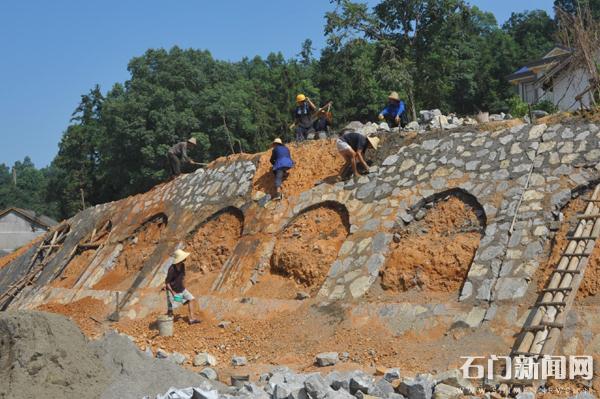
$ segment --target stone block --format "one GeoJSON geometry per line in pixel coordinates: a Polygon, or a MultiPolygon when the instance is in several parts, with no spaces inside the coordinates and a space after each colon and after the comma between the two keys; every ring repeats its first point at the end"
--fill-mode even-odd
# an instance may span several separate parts
{"type": "Polygon", "coordinates": [[[319,367],[324,367],[336,365],[339,360],[339,354],[336,352],[328,352],[326,353],[321,353],[316,356],[316,362],[319,367]]]}

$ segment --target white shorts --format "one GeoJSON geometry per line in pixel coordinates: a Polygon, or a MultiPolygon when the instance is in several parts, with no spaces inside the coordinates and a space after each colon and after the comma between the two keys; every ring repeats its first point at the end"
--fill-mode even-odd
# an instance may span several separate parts
{"type": "Polygon", "coordinates": [[[346,142],[338,138],[336,141],[336,145],[338,152],[345,152],[349,150],[352,150],[352,147],[346,142]]]}
{"type": "Polygon", "coordinates": [[[171,292],[167,291],[167,299],[168,307],[169,309],[176,308],[179,306],[195,299],[193,295],[186,289],[183,290],[185,291],[176,294],[179,295],[183,297],[183,302],[179,302],[175,301],[171,292]]]}

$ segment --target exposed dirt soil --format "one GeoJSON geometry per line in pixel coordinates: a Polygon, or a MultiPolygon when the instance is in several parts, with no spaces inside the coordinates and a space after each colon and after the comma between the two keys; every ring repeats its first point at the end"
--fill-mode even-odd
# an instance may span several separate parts
{"type": "Polygon", "coordinates": [[[54,303],[44,304],[36,308],[36,310],[61,314],[68,317],[78,325],[86,336],[94,338],[102,334],[105,329],[103,323],[109,313],[108,309],[102,301],[90,297],[86,297],[72,303],[64,304],[54,303]]]}
{"type": "Polygon", "coordinates": [[[67,266],[60,277],[53,281],[50,285],[54,287],[65,288],[72,288],[80,276],[85,270],[92,260],[96,251],[95,249],[89,249],[83,251],[76,255],[73,259],[67,266]]]}
{"type": "Polygon", "coordinates": [[[164,219],[159,217],[146,222],[137,232],[124,243],[124,247],[112,270],[108,271],[100,281],[94,285],[93,289],[100,290],[125,290],[129,288],[144,263],[154,251],[160,239],[162,231],[166,225],[164,219]]]}
{"type": "Polygon", "coordinates": [[[1,268],[18,258],[29,250],[33,246],[39,243],[44,237],[44,235],[42,235],[27,244],[8,254],[0,258],[0,268],[1,268]]]}
{"type": "Polygon", "coordinates": [[[459,367],[462,363],[460,356],[472,354],[483,355],[497,352],[504,353],[508,351],[509,344],[490,332],[482,330],[474,332],[464,330],[448,332],[448,326],[443,324],[419,333],[410,332],[397,336],[376,319],[354,320],[343,307],[336,305],[320,307],[307,303],[295,312],[276,313],[266,320],[231,319],[231,324],[225,328],[218,328],[218,322],[209,314],[202,314],[202,324],[188,326],[185,310],[179,310],[182,316],[175,321],[175,335],[171,337],[159,337],[155,326],[156,314],[140,320],[124,320],[115,325],[118,330],[134,337],[137,344],[142,348],[148,345],[155,349],[161,348],[186,354],[191,361],[196,352],[206,351],[217,356],[219,372],[231,371],[228,366],[233,355],[244,355],[253,364],[278,365],[282,364],[304,372],[317,370],[314,364],[316,354],[330,351],[349,352],[349,368],[354,369],[379,365],[389,367],[400,366],[405,374],[445,370],[449,367],[459,367]]]}
{"type": "Polygon", "coordinates": [[[560,112],[558,113],[552,114],[545,117],[539,118],[536,121],[537,124],[544,124],[551,125],[559,123],[562,123],[574,117],[573,116],[572,114],[568,112],[560,112]]]}
{"type": "Polygon", "coordinates": [[[320,289],[339,250],[349,231],[349,223],[346,215],[343,210],[339,210],[328,207],[321,207],[307,211],[299,216],[281,233],[275,246],[271,260],[271,275],[263,276],[260,282],[249,291],[248,295],[288,298],[293,298],[299,290],[314,294],[320,289]]]}
{"type": "Polygon", "coordinates": [[[456,292],[463,283],[480,242],[482,227],[473,209],[459,198],[452,196],[448,199],[437,203],[428,211],[423,219],[395,232],[398,242],[392,244],[391,252],[381,273],[381,285],[386,291],[401,292],[416,288],[426,291],[441,292],[456,292]]]}
{"type": "Polygon", "coordinates": [[[186,282],[187,287],[196,295],[207,294],[210,290],[214,281],[218,276],[222,266],[231,255],[238,241],[242,231],[243,225],[243,221],[241,217],[230,212],[220,213],[216,218],[210,220],[202,225],[187,242],[185,250],[192,253],[186,262],[187,269],[186,282]]]}
{"type": "Polygon", "coordinates": [[[484,131],[493,132],[514,127],[524,123],[522,119],[517,118],[509,120],[501,121],[493,121],[476,125],[475,126],[476,129],[483,132],[484,131]]]}
{"type": "MultiPolygon", "coordinates": [[[[317,182],[322,181],[329,183],[335,183],[344,165],[344,159],[338,154],[334,140],[324,140],[308,141],[301,143],[292,143],[287,145],[295,165],[289,172],[288,178],[283,181],[282,191],[285,196],[296,196],[314,186],[317,182]]],[[[253,184],[253,192],[260,191],[273,195],[275,194],[274,177],[270,161],[271,151],[270,150],[261,154],[259,163],[253,184]]]]}

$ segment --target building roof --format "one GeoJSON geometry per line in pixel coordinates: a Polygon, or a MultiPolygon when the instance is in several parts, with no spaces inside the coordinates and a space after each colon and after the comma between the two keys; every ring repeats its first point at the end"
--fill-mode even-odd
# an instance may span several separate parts
{"type": "Polygon", "coordinates": [[[569,58],[571,54],[571,50],[562,46],[555,46],[551,51],[545,54],[542,58],[529,62],[515,72],[507,76],[506,79],[511,82],[527,79],[535,78],[536,74],[535,69],[544,69],[551,68],[557,64],[561,64],[564,60],[569,58]]]}
{"type": "Polygon", "coordinates": [[[49,228],[58,224],[58,222],[51,218],[44,215],[39,214],[32,210],[28,210],[14,207],[10,207],[0,212],[0,217],[1,217],[11,212],[15,212],[31,222],[49,228]]]}

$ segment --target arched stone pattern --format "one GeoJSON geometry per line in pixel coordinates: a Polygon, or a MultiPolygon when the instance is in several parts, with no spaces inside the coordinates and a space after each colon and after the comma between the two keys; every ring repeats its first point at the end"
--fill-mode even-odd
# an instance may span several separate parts
{"type": "Polygon", "coordinates": [[[345,206],[335,201],[325,201],[310,206],[302,210],[290,220],[286,224],[281,231],[276,234],[276,240],[270,260],[270,267],[253,276],[257,283],[252,290],[248,291],[248,295],[253,295],[293,299],[299,291],[313,295],[320,289],[341,246],[349,233],[350,228],[349,213],[345,206]]]}
{"type": "Polygon", "coordinates": [[[100,276],[91,279],[85,285],[94,290],[101,290],[120,291],[129,289],[144,266],[145,262],[151,257],[156,250],[162,236],[163,231],[166,227],[168,223],[168,217],[163,213],[159,213],[149,218],[136,228],[130,236],[120,242],[122,249],[119,255],[110,266],[109,268],[104,268],[105,272],[100,276]]]}
{"type": "Polygon", "coordinates": [[[112,221],[109,219],[101,222],[85,237],[79,242],[72,253],[72,257],[58,273],[52,284],[54,287],[72,288],[78,281],[85,272],[88,267],[96,265],[94,261],[99,250],[103,245],[107,243],[109,237],[112,229],[112,221]]]}
{"type": "Polygon", "coordinates": [[[221,272],[223,266],[232,255],[243,231],[244,225],[244,213],[238,208],[230,206],[220,210],[198,224],[188,235],[180,247],[191,254],[186,262],[186,284],[195,295],[205,294],[209,292],[214,282],[221,272]]]}
{"type": "Polygon", "coordinates": [[[474,196],[460,189],[450,189],[421,200],[411,208],[409,213],[402,218],[398,218],[392,230],[394,234],[394,243],[390,245],[390,251],[380,272],[380,281],[369,293],[386,301],[397,299],[402,292],[415,290],[440,293],[449,296],[448,301],[454,294],[458,300],[458,294],[462,288],[484,232],[487,221],[484,209],[474,196]]]}

